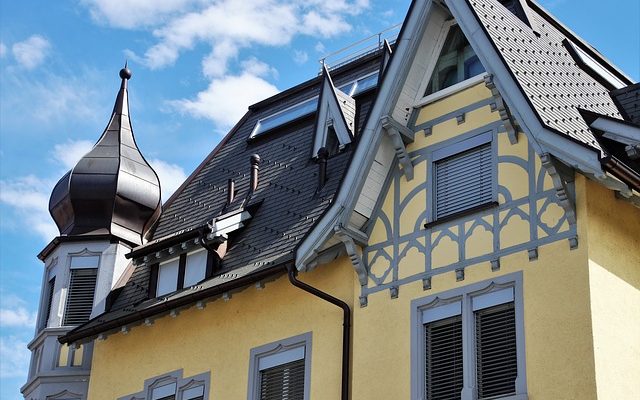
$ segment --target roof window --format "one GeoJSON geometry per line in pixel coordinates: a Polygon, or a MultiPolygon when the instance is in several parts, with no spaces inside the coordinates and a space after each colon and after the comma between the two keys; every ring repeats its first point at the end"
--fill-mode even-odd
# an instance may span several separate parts
{"type": "Polygon", "coordinates": [[[255,126],[249,138],[253,138],[273,129],[277,127],[285,124],[308,115],[316,111],[317,107],[318,97],[317,97],[304,101],[286,109],[273,114],[259,120],[255,126]]]}
{"type": "Polygon", "coordinates": [[[378,71],[372,73],[338,87],[341,91],[348,95],[352,97],[357,95],[373,87],[377,86],[378,78],[378,71]]]}
{"type": "Polygon", "coordinates": [[[627,86],[626,83],[621,80],[603,66],[586,52],[582,49],[570,41],[566,39],[562,43],[567,49],[569,53],[577,64],[582,69],[595,79],[605,86],[612,88],[619,89],[627,86]]]}

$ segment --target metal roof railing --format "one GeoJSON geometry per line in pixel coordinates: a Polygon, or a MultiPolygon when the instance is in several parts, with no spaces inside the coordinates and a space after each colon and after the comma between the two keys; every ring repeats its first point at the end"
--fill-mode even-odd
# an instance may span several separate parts
{"type": "Polygon", "coordinates": [[[392,45],[397,38],[402,24],[400,23],[353,43],[345,47],[331,53],[325,56],[319,60],[321,67],[326,65],[329,70],[335,69],[347,64],[355,60],[377,51],[382,47],[385,39],[392,45]]]}

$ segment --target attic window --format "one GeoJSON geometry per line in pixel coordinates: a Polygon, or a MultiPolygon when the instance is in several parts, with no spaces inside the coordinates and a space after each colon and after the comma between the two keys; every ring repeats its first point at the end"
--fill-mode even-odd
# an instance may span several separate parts
{"type": "Polygon", "coordinates": [[[438,59],[432,74],[424,96],[429,95],[481,74],[486,70],[474,52],[459,26],[457,24],[450,27],[438,59]]]}
{"type": "Polygon", "coordinates": [[[253,138],[273,129],[277,127],[285,124],[308,115],[316,111],[317,107],[318,97],[314,97],[314,98],[304,101],[286,109],[273,114],[259,120],[256,124],[249,138],[253,138]]]}
{"type": "Polygon", "coordinates": [[[627,86],[627,84],[621,80],[603,66],[586,52],[566,38],[563,43],[571,56],[581,69],[605,86],[612,88],[619,89],[627,86]]]}
{"type": "Polygon", "coordinates": [[[339,87],[340,90],[346,94],[352,97],[357,95],[367,90],[377,86],[378,78],[378,73],[377,71],[370,74],[364,76],[356,80],[350,82],[339,87]]]}

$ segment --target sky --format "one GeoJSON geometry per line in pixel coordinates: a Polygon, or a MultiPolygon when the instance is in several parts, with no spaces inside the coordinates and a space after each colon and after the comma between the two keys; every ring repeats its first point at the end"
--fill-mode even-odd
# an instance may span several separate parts
{"type": "MultiPolygon", "coordinates": [[[[253,103],[314,77],[319,72],[319,58],[403,21],[410,0],[127,0],[27,0],[0,2],[0,399],[22,399],[18,389],[26,380],[30,352],[25,346],[33,338],[43,267],[36,256],[58,232],[48,212],[48,200],[53,185],[90,149],[106,127],[120,82],[117,74],[127,59],[133,75],[129,85],[131,120],[138,145],[160,177],[165,201],[253,103]]],[[[601,0],[570,0],[541,0],[541,4],[636,81],[640,78],[640,3],[636,0],[610,0],[605,8],[601,0]]]]}

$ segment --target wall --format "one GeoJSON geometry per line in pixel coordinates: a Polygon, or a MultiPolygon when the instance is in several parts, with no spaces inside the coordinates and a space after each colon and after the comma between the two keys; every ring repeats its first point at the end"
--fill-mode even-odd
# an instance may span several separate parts
{"type": "Polygon", "coordinates": [[[640,398],[640,330],[640,210],[625,201],[615,198],[613,192],[594,182],[581,177],[579,186],[585,191],[586,206],[583,212],[587,217],[589,272],[597,389],[599,399],[640,398]]]}
{"type": "MultiPolygon", "coordinates": [[[[211,370],[211,399],[246,399],[249,371],[249,353],[252,348],[312,331],[311,399],[339,399],[340,385],[342,310],[292,286],[285,275],[259,290],[252,287],[233,295],[229,302],[218,299],[210,303],[202,310],[192,307],[183,311],[175,318],[168,316],[158,319],[150,326],[141,325],[133,328],[128,334],[115,334],[95,343],[92,373],[89,392],[89,399],[113,399],[142,390],[145,379],[183,368],[183,376],[190,376],[211,370]]],[[[353,304],[352,282],[354,275],[348,259],[344,258],[339,262],[300,276],[302,280],[353,304]]]]}

